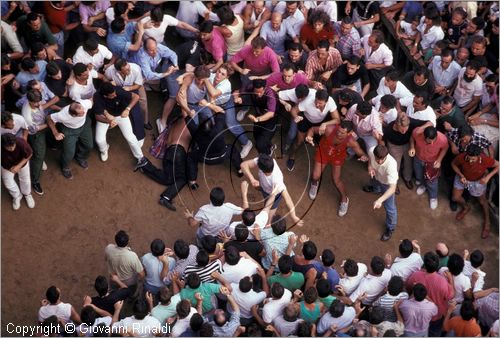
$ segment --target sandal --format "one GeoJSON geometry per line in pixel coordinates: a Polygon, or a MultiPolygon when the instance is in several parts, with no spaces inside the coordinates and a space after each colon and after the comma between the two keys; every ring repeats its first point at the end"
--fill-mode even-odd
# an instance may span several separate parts
{"type": "Polygon", "coordinates": [[[461,220],[465,217],[466,214],[470,212],[471,208],[470,206],[466,206],[466,207],[459,211],[456,216],[456,220],[460,221],[461,220]]]}

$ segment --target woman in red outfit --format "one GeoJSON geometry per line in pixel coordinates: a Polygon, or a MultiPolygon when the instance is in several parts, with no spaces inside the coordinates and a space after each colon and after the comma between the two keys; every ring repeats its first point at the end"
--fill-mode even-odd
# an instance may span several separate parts
{"type": "Polygon", "coordinates": [[[304,50],[308,52],[317,48],[319,41],[324,40],[328,40],[333,47],[334,43],[333,39],[334,37],[333,29],[330,22],[330,18],[327,13],[319,9],[315,9],[309,17],[308,23],[304,24],[300,32],[300,40],[304,50]]]}

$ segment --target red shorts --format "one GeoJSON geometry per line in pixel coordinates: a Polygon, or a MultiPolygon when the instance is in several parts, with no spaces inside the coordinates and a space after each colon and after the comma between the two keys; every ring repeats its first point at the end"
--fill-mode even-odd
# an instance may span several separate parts
{"type": "Polygon", "coordinates": [[[315,155],[315,161],[322,164],[326,164],[330,163],[334,166],[342,166],[347,158],[347,154],[344,152],[340,152],[333,150],[329,149],[325,149],[325,148],[321,146],[317,148],[315,155]]]}

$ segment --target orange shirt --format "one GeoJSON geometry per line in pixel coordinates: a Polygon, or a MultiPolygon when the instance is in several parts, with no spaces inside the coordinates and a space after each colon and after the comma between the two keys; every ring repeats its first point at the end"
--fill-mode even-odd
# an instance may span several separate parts
{"type": "Polygon", "coordinates": [[[462,337],[473,337],[481,335],[481,330],[479,325],[477,324],[476,319],[472,318],[471,320],[467,321],[463,320],[461,316],[455,316],[448,321],[447,325],[443,326],[445,331],[455,331],[455,336],[462,337]]]}

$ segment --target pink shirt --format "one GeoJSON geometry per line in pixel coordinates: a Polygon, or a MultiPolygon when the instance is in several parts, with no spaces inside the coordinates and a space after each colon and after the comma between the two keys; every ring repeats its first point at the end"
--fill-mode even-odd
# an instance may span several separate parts
{"type": "Polygon", "coordinates": [[[78,7],[82,25],[83,24],[86,25],[88,24],[88,20],[91,16],[95,16],[106,11],[111,5],[109,0],[103,0],[101,1],[96,1],[95,8],[95,9],[90,6],[87,6],[83,4],[80,4],[79,9],[78,7]]]}
{"type": "Polygon", "coordinates": [[[280,72],[280,69],[277,56],[275,52],[271,48],[267,47],[264,48],[259,56],[257,57],[253,54],[251,46],[245,46],[232,57],[231,61],[237,63],[244,61],[244,68],[250,69],[252,75],[264,75],[266,74],[280,72]]]}
{"type": "Polygon", "coordinates": [[[347,113],[346,120],[352,121],[355,127],[355,132],[360,136],[372,136],[375,130],[378,134],[383,135],[383,131],[382,126],[380,119],[380,115],[374,108],[368,117],[361,118],[356,114],[357,108],[357,104],[351,107],[347,113]]]}
{"type": "Polygon", "coordinates": [[[407,289],[411,289],[414,285],[419,283],[424,285],[427,290],[427,294],[430,299],[438,308],[437,314],[432,317],[432,321],[438,320],[446,314],[448,307],[448,302],[454,297],[454,288],[449,284],[445,278],[437,273],[428,273],[425,271],[415,271],[409,278],[406,283],[407,289]]]}
{"type": "Polygon", "coordinates": [[[225,53],[226,53],[227,49],[224,37],[222,35],[218,29],[214,28],[212,32],[212,37],[211,39],[207,41],[203,41],[204,46],[207,51],[211,54],[215,61],[219,61],[219,60],[223,59],[225,53]]]}
{"type": "Polygon", "coordinates": [[[436,140],[431,144],[427,144],[423,133],[417,135],[418,128],[414,130],[412,135],[415,141],[415,148],[417,157],[424,162],[432,163],[432,162],[436,161],[441,150],[448,150],[448,140],[446,136],[442,133],[438,131],[436,140]]]}
{"type": "Polygon", "coordinates": [[[281,72],[277,72],[268,77],[266,85],[269,87],[271,87],[275,85],[281,90],[285,90],[292,89],[296,88],[298,85],[303,84],[308,85],[308,81],[307,76],[303,73],[296,73],[291,83],[289,84],[288,84],[283,81],[283,77],[281,72]]]}

